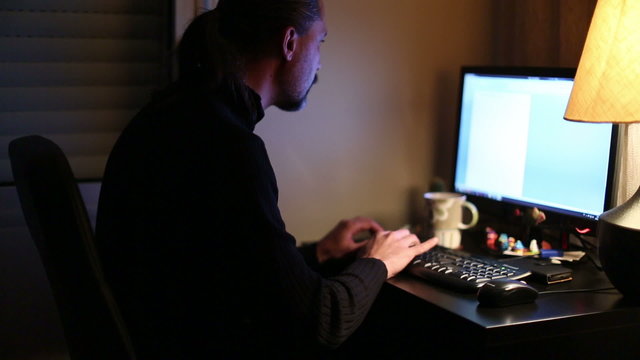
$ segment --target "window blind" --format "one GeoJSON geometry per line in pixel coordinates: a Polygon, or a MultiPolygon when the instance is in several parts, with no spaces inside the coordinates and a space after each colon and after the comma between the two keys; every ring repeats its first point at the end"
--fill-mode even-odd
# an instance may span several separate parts
{"type": "Polygon", "coordinates": [[[10,184],[12,180],[7,148],[10,141],[19,136],[37,134],[47,137],[59,144],[68,157],[76,177],[80,179],[100,179],[109,153],[119,133],[131,118],[148,100],[153,92],[169,80],[169,47],[171,43],[170,1],[148,0],[2,0],[0,4],[0,184],[10,184]]]}

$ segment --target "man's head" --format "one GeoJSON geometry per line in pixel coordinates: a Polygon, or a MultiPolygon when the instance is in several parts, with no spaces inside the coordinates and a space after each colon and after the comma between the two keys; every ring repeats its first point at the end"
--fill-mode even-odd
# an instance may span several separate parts
{"type": "Polygon", "coordinates": [[[317,82],[317,73],[321,67],[320,60],[320,47],[326,36],[327,32],[321,7],[321,14],[319,19],[315,20],[306,32],[302,34],[297,32],[294,27],[288,27],[285,31],[281,42],[282,46],[281,55],[283,60],[282,65],[278,70],[277,83],[279,90],[279,96],[274,99],[274,104],[283,110],[292,111],[301,109],[306,103],[306,99],[312,85],[317,82]]]}
{"type": "Polygon", "coordinates": [[[304,105],[306,96],[320,66],[319,55],[319,45],[326,35],[323,17],[322,0],[219,0],[218,6],[214,10],[201,15],[192,22],[183,35],[178,54],[181,80],[206,84],[214,88],[229,87],[241,101],[248,100],[240,85],[250,76],[247,72],[266,59],[277,65],[271,75],[274,85],[268,94],[270,98],[268,105],[274,104],[284,110],[296,110],[304,105]]]}

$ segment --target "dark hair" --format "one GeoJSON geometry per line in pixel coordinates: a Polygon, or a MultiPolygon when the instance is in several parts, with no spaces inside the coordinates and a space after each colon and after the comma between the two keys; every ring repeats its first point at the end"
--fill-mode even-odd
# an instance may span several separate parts
{"type": "Polygon", "coordinates": [[[269,55],[277,50],[278,45],[275,41],[286,27],[293,26],[299,33],[304,35],[315,21],[320,18],[320,6],[318,0],[219,0],[217,7],[196,17],[187,28],[178,47],[179,81],[190,84],[203,84],[215,90],[222,88],[229,89],[236,101],[252,110],[253,106],[250,96],[243,82],[244,66],[247,60],[269,55]]]}

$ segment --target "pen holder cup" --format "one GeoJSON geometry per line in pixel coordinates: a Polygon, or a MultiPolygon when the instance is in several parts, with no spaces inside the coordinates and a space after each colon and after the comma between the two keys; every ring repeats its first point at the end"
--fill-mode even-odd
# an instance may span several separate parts
{"type": "Polygon", "coordinates": [[[439,245],[449,248],[459,248],[461,243],[461,235],[460,230],[468,229],[476,225],[479,217],[477,208],[474,204],[466,200],[466,195],[452,192],[428,192],[424,194],[426,212],[427,216],[426,233],[427,237],[435,236],[439,238],[439,245]],[[471,216],[468,222],[463,223],[463,209],[467,209],[471,216]]]}

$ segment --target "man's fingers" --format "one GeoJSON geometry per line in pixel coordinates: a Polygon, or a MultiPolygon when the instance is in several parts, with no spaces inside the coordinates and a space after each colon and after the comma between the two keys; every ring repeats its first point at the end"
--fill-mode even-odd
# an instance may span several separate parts
{"type": "Polygon", "coordinates": [[[357,231],[367,230],[375,233],[380,232],[384,230],[381,225],[369,218],[363,217],[357,217],[350,219],[349,224],[357,231]]]}
{"type": "Polygon", "coordinates": [[[414,246],[414,250],[416,251],[416,254],[421,254],[429,250],[435,246],[438,242],[438,238],[434,237],[433,237],[424,242],[423,242],[418,245],[414,246]]]}

